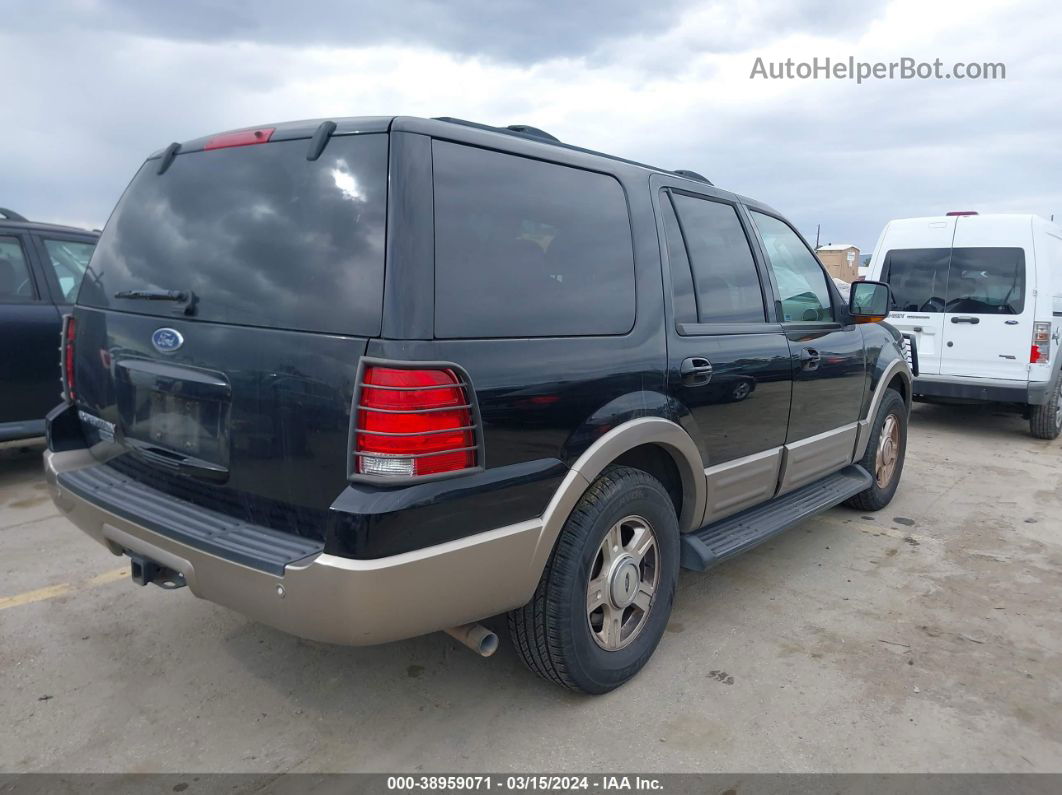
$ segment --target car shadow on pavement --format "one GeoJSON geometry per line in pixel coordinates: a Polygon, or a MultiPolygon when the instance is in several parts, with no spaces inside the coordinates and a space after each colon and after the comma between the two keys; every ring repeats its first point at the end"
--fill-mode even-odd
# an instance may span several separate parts
{"type": "Polygon", "coordinates": [[[972,436],[988,439],[1039,441],[1032,438],[1029,431],[1029,422],[1017,412],[999,404],[978,404],[974,405],[917,403],[913,405],[911,417],[911,434],[920,433],[920,421],[932,422],[934,431],[955,431],[972,436]]]}
{"type": "Polygon", "coordinates": [[[511,646],[503,615],[482,622],[499,635],[499,649],[491,658],[482,658],[442,632],[376,646],[358,647],[337,646],[300,639],[249,620],[222,640],[223,648],[244,671],[283,698],[297,693],[301,708],[310,714],[326,715],[373,712],[377,709],[393,711],[464,711],[481,702],[483,693],[493,693],[492,699],[524,698],[532,694],[544,707],[564,703],[574,705],[592,700],[544,682],[524,667],[511,646]]]}
{"type": "Polygon", "coordinates": [[[45,443],[43,439],[4,443],[0,444],[0,490],[35,481],[42,477],[42,454],[45,448],[45,443]]]}

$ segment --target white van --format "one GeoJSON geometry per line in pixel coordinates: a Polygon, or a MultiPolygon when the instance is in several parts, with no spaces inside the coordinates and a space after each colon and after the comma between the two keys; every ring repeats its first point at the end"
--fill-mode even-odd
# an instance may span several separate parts
{"type": "Polygon", "coordinates": [[[918,373],[914,383],[915,399],[994,401],[1018,404],[1029,419],[1033,436],[1054,440],[1062,430],[1062,382],[1059,351],[1062,332],[1062,228],[1036,215],[960,213],[931,217],[894,220],[887,223],[872,256],[868,278],[889,283],[893,302],[888,322],[916,341],[918,373]]]}

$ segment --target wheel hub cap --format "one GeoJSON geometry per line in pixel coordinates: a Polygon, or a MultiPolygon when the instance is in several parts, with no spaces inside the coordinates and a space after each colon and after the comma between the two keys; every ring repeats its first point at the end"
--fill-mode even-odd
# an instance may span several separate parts
{"type": "Polygon", "coordinates": [[[613,567],[610,577],[611,582],[609,589],[611,600],[614,606],[621,609],[632,604],[637,593],[641,578],[639,568],[632,558],[628,557],[623,559],[613,567]]]}

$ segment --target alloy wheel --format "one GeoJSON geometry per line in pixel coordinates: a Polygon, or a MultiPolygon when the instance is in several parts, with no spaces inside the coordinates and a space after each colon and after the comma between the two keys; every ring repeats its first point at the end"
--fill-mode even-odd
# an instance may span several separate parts
{"type": "Polygon", "coordinates": [[[899,454],[900,440],[900,429],[899,424],[894,414],[888,414],[882,426],[875,461],[875,480],[878,488],[885,488],[889,485],[895,471],[899,454]]]}
{"type": "Polygon", "coordinates": [[[632,515],[624,518],[614,524],[605,535],[591,566],[586,598],[587,619],[594,641],[606,651],[618,651],[633,641],[645,626],[659,583],[660,570],[656,537],[650,523],[641,517],[632,515]]]}

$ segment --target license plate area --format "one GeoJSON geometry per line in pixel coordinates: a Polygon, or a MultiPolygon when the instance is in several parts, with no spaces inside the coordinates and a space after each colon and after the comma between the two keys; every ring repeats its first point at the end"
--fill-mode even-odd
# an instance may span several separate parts
{"type": "Polygon", "coordinates": [[[127,434],[132,438],[184,456],[189,456],[222,465],[228,463],[220,442],[224,434],[222,406],[219,402],[187,398],[182,395],[151,390],[144,394],[138,389],[133,423],[127,434]]]}
{"type": "Polygon", "coordinates": [[[177,468],[182,464],[209,468],[227,469],[229,463],[227,427],[230,399],[228,380],[219,374],[155,362],[135,360],[118,363],[118,400],[123,442],[156,463],[177,468]]]}

